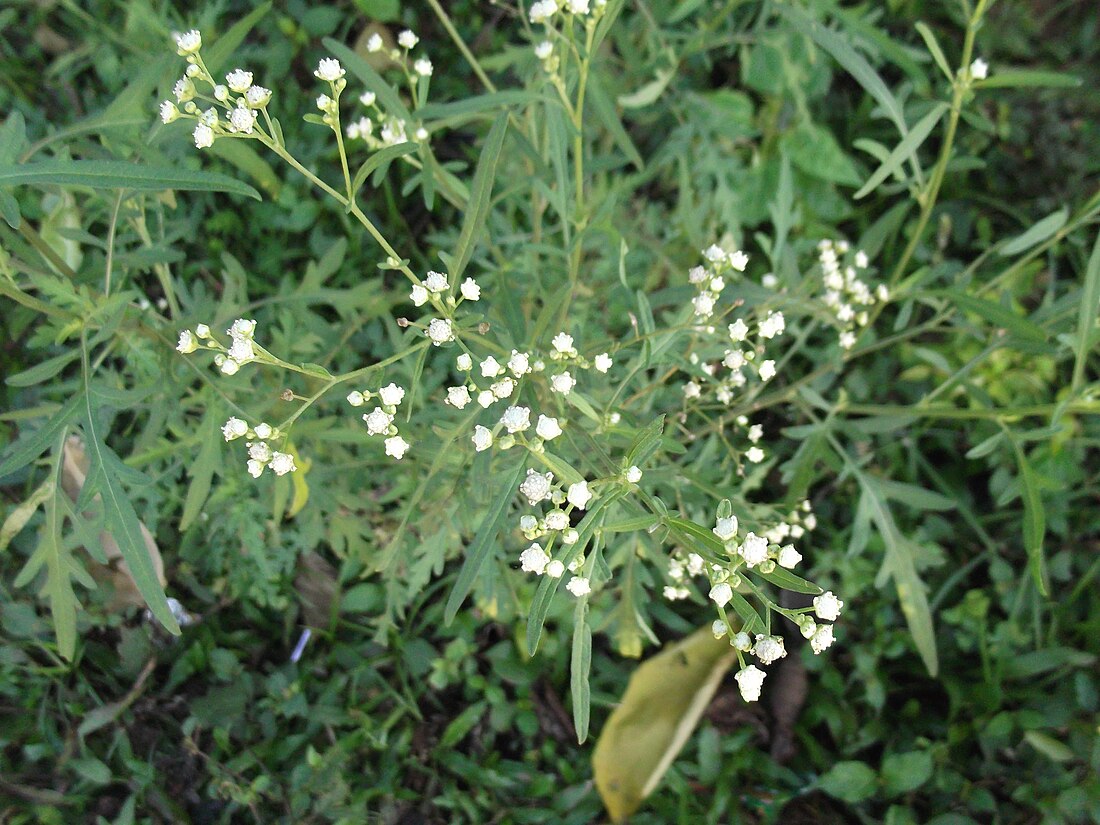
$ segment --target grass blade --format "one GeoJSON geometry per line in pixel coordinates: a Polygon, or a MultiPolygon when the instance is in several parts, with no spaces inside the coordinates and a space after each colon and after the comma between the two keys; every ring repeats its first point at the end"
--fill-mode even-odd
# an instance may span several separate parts
{"type": "Polygon", "coordinates": [[[1075,391],[1083,382],[1086,363],[1090,348],[1090,342],[1096,326],[1098,312],[1100,312],[1100,235],[1099,233],[1086,267],[1083,291],[1081,299],[1078,324],[1075,359],[1072,384],[1075,391]]]}

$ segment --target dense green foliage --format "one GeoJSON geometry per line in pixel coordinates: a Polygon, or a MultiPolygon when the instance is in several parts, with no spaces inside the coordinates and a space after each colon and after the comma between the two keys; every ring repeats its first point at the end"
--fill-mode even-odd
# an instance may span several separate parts
{"type": "MultiPolygon", "coordinates": [[[[0,336],[5,383],[0,390],[0,822],[591,822],[603,816],[579,722],[597,735],[636,661],[715,618],[705,590],[679,602],[661,599],[670,553],[729,506],[748,524],[767,524],[809,498],[817,521],[800,572],[846,600],[833,648],[815,657],[795,633],[760,706],[742,704],[731,674],[684,751],[634,822],[1074,823],[1100,820],[1098,417],[1100,101],[1100,19],[1087,4],[912,2],[842,6],[827,0],[612,2],[593,49],[578,132],[531,49],[542,36],[513,5],[464,2],[208,3],[192,11],[141,1],[10,5],[0,10],[0,336]],[[434,64],[428,103],[416,113],[432,130],[430,146],[382,155],[363,177],[357,206],[415,272],[466,269],[483,287],[477,315],[506,350],[569,329],[585,352],[615,355],[612,376],[589,375],[568,407],[562,477],[645,453],[639,506],[604,493],[588,559],[603,587],[582,601],[517,574],[520,450],[476,454],[468,442],[474,414],[441,406],[456,352],[427,346],[403,274],[353,214],[253,141],[221,139],[199,152],[184,127],[155,117],[182,68],[171,33],[197,27],[213,73],[245,65],[270,89],[285,144],[303,166],[340,190],[341,156],[315,111],[317,59],[337,53],[348,68],[352,102],[375,69],[400,88],[393,66],[355,67],[372,30],[391,40],[408,25],[434,64]],[[788,326],[775,378],[727,404],[688,404],[681,386],[723,351],[690,330],[688,270],[715,241],[751,254],[748,272],[725,289],[754,313],[782,309],[788,326]],[[837,324],[821,301],[817,243],[842,238],[869,255],[873,280],[889,289],[852,349],[837,347],[837,324]],[[383,455],[330,379],[387,360],[385,375],[409,390],[395,421],[414,445],[401,463],[383,455]],[[175,350],[179,330],[207,322],[219,332],[237,317],[256,317],[263,343],[288,369],[248,367],[232,379],[175,350]],[[298,473],[254,480],[220,430],[229,415],[291,422],[298,473]],[[767,460],[747,464],[738,415],[764,425],[767,460]],[[181,629],[159,594],[162,584],[195,620],[181,629]],[[990,76],[972,83],[969,66],[980,56],[990,76]],[[290,655],[307,625],[313,636],[295,662],[290,655]],[[82,470],[65,436],[84,441],[82,470]]],[[[352,172],[371,155],[349,141],[352,172]]]]}

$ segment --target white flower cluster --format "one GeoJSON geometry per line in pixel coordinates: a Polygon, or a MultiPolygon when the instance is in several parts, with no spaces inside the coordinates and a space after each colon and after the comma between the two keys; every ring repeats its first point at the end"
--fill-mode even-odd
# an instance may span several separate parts
{"type": "Polygon", "coordinates": [[[232,417],[227,420],[222,429],[223,438],[228,442],[244,437],[252,439],[246,443],[248,452],[247,469],[252,478],[259,478],[268,467],[278,476],[293,472],[298,469],[292,454],[273,450],[268,441],[279,439],[282,435],[279,430],[266,423],[261,422],[252,429],[243,419],[232,417]]]}
{"type": "MultiPolygon", "coordinates": [[[[394,113],[387,113],[379,106],[376,94],[368,90],[360,95],[359,102],[371,112],[373,116],[362,116],[350,123],[346,128],[345,134],[349,140],[363,140],[372,151],[403,143],[408,141],[409,123],[394,113]],[[376,121],[379,126],[377,136],[374,130],[376,121]]],[[[414,59],[408,54],[421,40],[412,30],[405,29],[397,35],[398,48],[386,49],[385,42],[380,34],[376,32],[369,37],[366,44],[368,52],[374,54],[385,52],[391,61],[401,66],[411,87],[416,78],[427,78],[432,76],[434,68],[430,59],[425,56],[414,59]]],[[[419,142],[426,142],[429,137],[428,131],[421,125],[414,130],[414,139],[419,142]]]]}
{"type": "Polygon", "coordinates": [[[536,44],[534,51],[547,73],[556,74],[560,64],[552,41],[566,42],[572,39],[571,30],[574,23],[578,23],[590,31],[607,10],[607,0],[535,0],[527,10],[530,23],[545,26],[545,38],[536,44]]]}
{"type": "Polygon", "coordinates": [[[198,121],[192,133],[196,148],[209,148],[216,138],[225,136],[254,137],[257,119],[269,103],[272,94],[270,90],[254,84],[252,72],[238,68],[226,74],[224,83],[218,82],[207,69],[200,54],[202,43],[200,33],[196,30],[174,35],[177,53],[186,58],[188,64],[185,74],[173,87],[174,100],[165,100],[160,105],[159,113],[162,121],[167,124],[181,118],[198,121]],[[196,85],[196,80],[211,88],[209,93],[201,92],[196,85]],[[202,110],[197,100],[214,104],[202,110]]]}
{"type": "MultiPolygon", "coordinates": [[[[737,597],[737,592],[749,570],[767,576],[779,568],[791,570],[801,562],[802,556],[791,543],[781,546],[777,543],[788,537],[800,537],[816,523],[807,500],[783,522],[760,535],[750,531],[740,538],[738,518],[731,514],[718,516],[712,532],[723,544],[728,563],[706,563],[701,557],[690,553],[685,561],[674,557],[670,566],[670,577],[678,583],[687,576],[706,572],[711,584],[708,597],[719,609],[720,619],[713,621],[712,631],[717,639],[730,634],[730,642],[737,651],[743,667],[736,677],[745,701],[758,701],[766,673],[753,665],[745,666],[742,654],[754,655],[764,666],[786,656],[783,638],[766,633],[751,634],[752,628],[734,633],[723,609],[737,597]]],[[[832,644],[834,637],[832,624],[818,624],[809,614],[811,608],[799,611],[774,608],[797,623],[803,636],[808,639],[815,654],[820,654],[832,644]]],[[[830,591],[815,598],[812,610],[820,620],[831,622],[839,617],[843,603],[830,591]]],[[[665,589],[666,598],[682,598],[679,586],[665,589]]]]}
{"type": "MultiPolygon", "coordinates": [[[[525,538],[532,543],[520,554],[519,561],[523,571],[560,579],[567,570],[572,573],[581,573],[586,559],[580,553],[567,562],[551,556],[554,541],[560,540],[563,547],[568,548],[579,541],[579,532],[570,524],[570,513],[585,510],[595,496],[586,480],[567,485],[555,484],[552,472],[541,473],[529,468],[526,478],[519,485],[519,491],[533,508],[548,500],[553,508],[537,516],[528,514],[521,517],[520,528],[525,538]],[[538,539],[547,539],[545,550],[538,539]]],[[[575,574],[566,585],[567,590],[578,598],[591,593],[590,578],[575,574]]],[[[568,558],[569,553],[567,549],[563,557],[568,558]]]]}
{"type": "Polygon", "coordinates": [[[734,273],[744,273],[749,259],[747,254],[740,250],[727,251],[715,243],[702,252],[707,264],[694,267],[689,272],[689,282],[696,287],[697,293],[692,303],[695,316],[702,321],[712,317],[718,299],[726,284],[726,277],[734,273]]]}
{"type": "Polygon", "coordinates": [[[405,390],[393,382],[374,393],[367,389],[353,390],[345,398],[352,407],[361,407],[376,398],[381,406],[375,406],[371,412],[362,415],[369,436],[387,436],[384,441],[385,454],[398,460],[402,459],[411,446],[399,433],[394,423],[397,408],[405,396],[405,390]]]}
{"type": "Polygon", "coordinates": [[[873,293],[865,281],[860,279],[859,273],[869,267],[868,256],[861,249],[850,256],[850,245],[845,241],[834,241],[827,239],[818,242],[818,258],[822,272],[824,291],[822,301],[833,313],[840,329],[839,342],[843,350],[851,349],[857,338],[856,330],[869,322],[868,308],[878,301],[886,301],[889,296],[886,284],[880,284],[873,293]]]}
{"type": "Polygon", "coordinates": [[[257,346],[253,340],[257,321],[246,319],[236,319],[227,331],[232,343],[227,349],[213,337],[210,327],[206,324],[199,324],[194,332],[188,329],[180,331],[176,350],[183,354],[188,354],[201,348],[214,350],[218,352],[214,360],[216,364],[225,375],[235,375],[243,365],[257,359],[257,346]]]}

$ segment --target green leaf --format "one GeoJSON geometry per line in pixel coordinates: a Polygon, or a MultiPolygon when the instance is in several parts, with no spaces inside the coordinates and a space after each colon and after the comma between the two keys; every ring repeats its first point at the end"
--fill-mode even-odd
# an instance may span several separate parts
{"type": "Polygon", "coordinates": [[[664,429],[665,415],[661,414],[655,418],[636,436],[627,452],[626,465],[641,465],[647,462],[659,447],[664,429]]]}
{"type": "Polygon", "coordinates": [[[1043,218],[1022,234],[1007,242],[999,251],[1000,257],[1010,257],[1025,251],[1055,235],[1066,223],[1069,215],[1068,208],[1063,208],[1043,218]]]}
{"type": "Polygon", "coordinates": [[[617,99],[618,104],[625,109],[636,108],[642,108],[652,104],[659,98],[676,74],[675,68],[657,70],[655,79],[645,84],[632,93],[625,95],[620,95],[617,99]]]}
{"type": "Polygon", "coordinates": [[[861,507],[866,506],[868,515],[875,523],[884,541],[886,555],[877,583],[880,587],[886,578],[893,578],[901,607],[916,646],[930,674],[934,677],[938,672],[938,659],[933,622],[925,586],[917,573],[914,559],[918,548],[899,532],[877,479],[856,470],[856,475],[863,493],[861,507]]]}
{"type": "Polygon", "coordinates": [[[0,165],[0,186],[43,184],[67,186],[85,186],[102,189],[127,189],[141,191],[177,190],[226,192],[261,200],[260,194],[253,188],[225,175],[204,171],[194,171],[172,167],[146,166],[123,161],[93,160],[50,160],[19,165],[0,165]]]}
{"type": "Polygon", "coordinates": [[[532,92],[519,90],[503,91],[473,96],[454,102],[429,104],[417,110],[417,115],[424,121],[436,121],[462,118],[463,119],[502,107],[523,106],[551,100],[546,97],[532,92]]]}
{"type": "Polygon", "coordinates": [[[932,755],[927,751],[913,751],[904,753],[887,755],[883,760],[881,770],[885,795],[892,797],[916,790],[931,778],[934,767],[932,755]]]}
{"type": "Polygon", "coordinates": [[[1048,71],[1034,70],[998,70],[992,72],[987,79],[973,82],[974,88],[1042,87],[1065,88],[1072,88],[1080,86],[1082,82],[1081,78],[1068,74],[1048,71]]]}
{"type": "Polygon", "coordinates": [[[18,387],[25,387],[34,385],[53,378],[63,369],[80,355],[80,350],[72,349],[59,355],[42,362],[24,371],[9,376],[4,380],[7,385],[18,387]]]}
{"type": "Polygon", "coordinates": [[[0,190],[0,215],[9,226],[13,229],[18,229],[20,224],[21,216],[20,210],[18,202],[12,194],[4,190],[0,190]]]}
{"type": "Polygon", "coordinates": [[[10,446],[6,457],[0,464],[0,479],[20,469],[36,459],[52,444],[56,442],[60,434],[74,420],[83,400],[83,393],[77,393],[64,404],[43,427],[10,446]]]}
{"type": "Polygon", "coordinates": [[[1078,320],[1075,360],[1073,374],[1072,387],[1079,389],[1084,379],[1084,372],[1090,348],[1090,342],[1095,330],[1100,304],[1100,235],[1099,233],[1086,267],[1078,320]]]}
{"type": "Polygon", "coordinates": [[[386,147],[373,153],[362,165],[355,174],[352,184],[353,197],[358,192],[372,172],[377,170],[378,174],[373,182],[377,185],[381,176],[385,174],[392,161],[406,155],[418,151],[418,144],[411,142],[405,142],[400,144],[386,147]]]}
{"type": "Polygon", "coordinates": [[[621,822],[632,814],[656,787],[690,736],[724,676],[736,659],[736,653],[726,640],[715,640],[709,628],[703,628],[682,641],[670,645],[638,667],[632,675],[625,692],[603,728],[592,757],[595,783],[612,822],[621,822]]]}
{"type": "Polygon", "coordinates": [[[718,563],[729,560],[722,558],[725,554],[725,545],[712,531],[698,525],[691,521],[671,516],[664,519],[670,528],[683,540],[691,545],[691,549],[703,556],[707,561],[718,563]]]}
{"type": "Polygon", "coordinates": [[[589,730],[591,697],[589,680],[592,652],[592,633],[587,621],[588,603],[587,596],[579,599],[574,612],[574,626],[571,661],[571,698],[573,706],[573,720],[578,743],[582,744],[586,741],[589,730]]]}
{"type": "Polygon", "coordinates": [[[238,21],[208,47],[203,50],[203,59],[210,72],[217,74],[228,62],[231,55],[243,42],[249,33],[271,8],[272,2],[265,2],[238,21]]]}
{"type": "Polygon", "coordinates": [[[1041,594],[1045,596],[1049,594],[1043,546],[1046,528],[1045,519],[1045,512],[1036,475],[1018,441],[1009,434],[1016,458],[1019,471],[1019,480],[1024,507],[1023,530],[1023,540],[1029,561],[1029,568],[1036,585],[1041,594]]]}
{"type": "Polygon", "coordinates": [[[959,290],[943,290],[937,293],[949,299],[952,303],[964,310],[978,315],[990,322],[996,327],[1002,328],[1022,339],[1038,343],[1046,343],[1050,336],[1043,328],[999,304],[969,295],[959,290]]]}
{"type": "Polygon", "coordinates": [[[1068,746],[1062,742],[1046,734],[1036,730],[1029,730],[1024,733],[1023,739],[1030,745],[1049,759],[1060,763],[1073,761],[1077,758],[1075,752],[1068,746]]]}
{"type": "Polygon", "coordinates": [[[894,500],[918,510],[946,511],[956,509],[956,501],[949,497],[911,484],[885,479],[879,479],[875,482],[886,498],[894,500]]]}
{"type": "Polygon", "coordinates": [[[791,131],[784,135],[780,142],[783,152],[788,155],[792,163],[804,173],[818,179],[850,186],[859,186],[860,177],[855,167],[829,130],[807,121],[803,121],[791,131]]]}
{"type": "Polygon", "coordinates": [[[918,21],[916,24],[916,28],[933,58],[949,82],[954,82],[954,75],[940,46],[933,32],[925,23],[918,21]]]}
{"type": "Polygon", "coordinates": [[[525,470],[525,462],[520,462],[513,471],[502,478],[489,509],[479,528],[478,532],[466,552],[464,562],[449,596],[444,612],[444,622],[449,625],[453,620],[459,608],[472,588],[491,552],[497,548],[495,540],[508,509],[509,504],[513,500],[525,470]]]}
{"type": "Polygon", "coordinates": [[[219,461],[223,439],[219,438],[220,433],[218,408],[212,405],[208,409],[201,430],[201,442],[198,454],[190,464],[188,471],[191,481],[185,499],[179,524],[179,532],[186,531],[200,514],[209,494],[215,467],[219,461]]]}
{"type": "Polygon", "coordinates": [[[875,771],[865,763],[860,761],[843,761],[837,763],[817,781],[818,787],[827,794],[848,803],[857,803],[868,799],[876,791],[877,779],[875,771]]]}
{"type": "Polygon", "coordinates": [[[757,571],[761,577],[780,588],[789,591],[812,595],[818,595],[823,593],[823,588],[804,579],[777,565],[771,573],[765,573],[757,571]]]}
{"type": "Polygon", "coordinates": [[[613,102],[597,78],[597,74],[593,73],[589,75],[588,93],[588,100],[600,121],[607,130],[616,145],[639,171],[644,169],[644,161],[638,149],[624,127],[613,102]]]}
{"type": "Polygon", "coordinates": [[[825,27],[820,23],[811,19],[801,9],[786,4],[777,6],[776,10],[788,19],[797,30],[809,37],[836,60],[875,100],[904,136],[908,131],[901,106],[883,81],[865,59],[855,51],[843,36],[825,27]]]}
{"type": "Polygon", "coordinates": [[[271,165],[244,140],[217,140],[209,149],[210,153],[222,158],[250,177],[272,198],[277,198],[281,189],[282,181],[271,165]]]}
{"type": "Polygon", "coordinates": [[[508,123],[507,113],[501,113],[494,123],[486,139],[470,189],[470,198],[463,222],[462,230],[449,265],[452,278],[452,287],[458,283],[471,257],[475,240],[484,231],[487,221],[494,178],[508,123]]]}
{"type": "Polygon", "coordinates": [[[949,108],[946,104],[937,104],[925,117],[921,119],[890,153],[886,160],[880,165],[861,188],[855,193],[854,198],[859,199],[869,194],[891,175],[900,170],[902,164],[918,150],[949,108]]]}

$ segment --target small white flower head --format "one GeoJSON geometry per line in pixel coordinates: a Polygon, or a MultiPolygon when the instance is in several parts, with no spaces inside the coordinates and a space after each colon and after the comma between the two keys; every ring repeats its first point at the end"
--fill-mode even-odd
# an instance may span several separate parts
{"type": "Polygon", "coordinates": [[[551,381],[551,391],[565,395],[572,391],[576,384],[575,380],[568,371],[552,376],[551,381]]]}
{"type": "Polygon", "coordinates": [[[346,398],[347,402],[354,407],[358,407],[363,406],[367,399],[361,391],[356,390],[349,393],[346,398]]]}
{"type": "Polygon", "coordinates": [[[745,341],[749,331],[747,325],[743,319],[739,319],[732,323],[728,327],[729,338],[735,343],[739,343],[745,341]]]}
{"type": "Polygon", "coordinates": [[[589,12],[590,0],[567,0],[568,10],[574,14],[581,15],[587,14],[589,12]]]}
{"type": "Polygon", "coordinates": [[[199,346],[194,334],[189,330],[182,330],[179,334],[178,342],[176,347],[177,351],[183,354],[187,354],[195,351],[199,346]]]}
{"type": "Polygon", "coordinates": [[[492,405],[497,400],[493,393],[489,390],[483,390],[478,393],[477,398],[477,402],[481,407],[486,409],[492,405]]]}
{"type": "Polygon", "coordinates": [[[222,431],[223,437],[226,442],[232,441],[247,434],[248,427],[246,422],[241,419],[234,417],[230,417],[223,426],[222,431]]]}
{"type": "Polygon", "coordinates": [[[415,47],[419,41],[418,36],[413,32],[411,30],[405,29],[398,34],[397,41],[400,46],[405,49],[411,49],[415,47]]]}
{"type": "Polygon", "coordinates": [[[220,369],[222,373],[228,376],[234,375],[240,370],[240,363],[231,358],[226,358],[220,365],[220,369]]]}
{"type": "Polygon", "coordinates": [[[528,407],[520,406],[509,406],[501,417],[500,422],[510,434],[526,431],[530,426],[530,415],[531,411],[528,407]]]}
{"type": "Polygon", "coordinates": [[[714,263],[720,262],[727,258],[727,254],[721,247],[716,244],[713,244],[703,251],[703,255],[709,262],[714,263]]]}
{"type": "Polygon", "coordinates": [[[766,672],[753,665],[749,665],[735,675],[741,695],[746,702],[759,701],[766,672]]]}
{"type": "Polygon", "coordinates": [[[706,268],[702,266],[695,266],[688,271],[689,283],[696,285],[702,284],[710,275],[706,268]]]}
{"type": "Polygon", "coordinates": [[[472,400],[468,389],[465,385],[448,388],[447,393],[446,403],[459,409],[464,409],[472,400]]]}
{"type": "Polygon", "coordinates": [[[206,339],[211,337],[211,333],[210,328],[207,324],[199,324],[196,328],[196,335],[201,339],[206,339]]]}
{"type": "Polygon", "coordinates": [[[429,271],[424,281],[424,285],[428,291],[438,294],[448,289],[448,280],[445,274],[434,271],[429,271]]]}
{"type": "Polygon", "coordinates": [[[804,638],[811,639],[815,634],[818,626],[812,618],[806,615],[802,615],[798,621],[800,632],[804,638]]]}
{"type": "Polygon", "coordinates": [[[253,338],[256,327],[256,321],[251,319],[236,319],[226,333],[235,338],[253,338]]]}
{"type": "Polygon", "coordinates": [[[779,281],[778,277],[773,273],[767,273],[761,278],[761,283],[765,288],[774,290],[778,287],[779,281]]]}
{"type": "Polygon", "coordinates": [[[731,517],[717,519],[717,525],[712,531],[717,537],[723,541],[728,541],[734,538],[737,534],[739,527],[739,523],[736,516],[729,516],[731,517]]]}
{"type": "Polygon", "coordinates": [[[764,460],[766,456],[765,452],[760,447],[754,446],[745,452],[745,458],[751,463],[758,464],[764,460]]]}
{"type": "Polygon", "coordinates": [[[405,454],[411,446],[402,436],[399,435],[387,438],[384,442],[385,454],[398,460],[402,459],[405,454]]]}
{"type": "Polygon", "coordinates": [[[758,634],[756,640],[752,653],[757,656],[762,663],[767,665],[787,655],[785,648],[783,637],[758,634]]]}
{"type": "Polygon", "coordinates": [[[738,552],[746,562],[746,566],[750,568],[767,560],[767,539],[752,532],[749,532],[746,537],[738,552]]]}
{"type": "Polygon", "coordinates": [[[388,413],[379,407],[375,407],[371,413],[362,415],[362,417],[367,427],[368,434],[372,436],[379,435],[387,433],[393,420],[394,416],[388,413]]]}
{"type": "Polygon", "coordinates": [[[520,529],[526,534],[538,530],[538,520],[532,515],[526,514],[520,517],[520,529]]]}
{"type": "Polygon", "coordinates": [[[174,103],[170,100],[166,100],[161,103],[159,112],[162,122],[166,124],[170,123],[177,119],[180,115],[179,111],[174,103]]]}
{"type": "Polygon", "coordinates": [[[575,528],[570,528],[562,532],[562,542],[566,545],[572,545],[579,541],[579,533],[575,528]]]}
{"type": "Polygon", "coordinates": [[[553,348],[556,353],[562,356],[571,356],[576,357],[577,351],[574,346],[574,340],[572,336],[564,332],[560,332],[554,338],[551,343],[553,348]]]}
{"type": "Polygon", "coordinates": [[[748,439],[753,443],[757,443],[763,436],[763,426],[758,424],[750,427],[747,434],[748,439]]]}
{"type": "Polygon", "coordinates": [[[234,339],[227,353],[229,359],[236,361],[240,364],[246,363],[254,359],[255,355],[253,345],[253,341],[249,338],[240,337],[234,339]]]}
{"type": "Polygon", "coordinates": [[[338,60],[331,58],[324,58],[319,61],[318,66],[314,73],[319,79],[330,82],[334,82],[344,76],[346,72],[338,60]]]}
{"type": "Polygon", "coordinates": [[[254,459],[249,459],[247,462],[247,469],[250,475],[254,478],[259,478],[262,474],[267,465],[265,462],[258,461],[254,459]]]}
{"type": "Polygon", "coordinates": [[[262,422],[255,427],[254,431],[257,438],[265,440],[272,438],[275,434],[275,430],[269,424],[262,422]]]}
{"type": "Polygon", "coordinates": [[[253,73],[239,68],[229,72],[226,76],[226,84],[232,91],[239,94],[244,93],[253,85],[253,73]]]}
{"type": "Polygon", "coordinates": [[[395,407],[399,405],[405,396],[405,390],[396,384],[391,382],[388,386],[381,388],[378,392],[383,404],[387,406],[395,407]]]}
{"type": "Polygon", "coordinates": [[[492,432],[487,428],[481,425],[476,425],[472,438],[476,451],[481,452],[488,449],[492,446],[493,440],[492,432]]]}
{"type": "Polygon", "coordinates": [[[597,355],[593,361],[593,365],[596,370],[601,373],[607,373],[613,364],[613,360],[608,353],[602,353],[597,355]]]}
{"type": "Polygon", "coordinates": [[[708,318],[713,314],[715,300],[709,293],[701,293],[692,299],[694,314],[700,318],[708,318]]]}
{"type": "Polygon", "coordinates": [[[529,16],[531,23],[536,24],[547,22],[559,9],[558,3],[554,0],[539,0],[531,4],[529,11],[529,16]]]}
{"type": "Polygon", "coordinates": [[[565,566],[563,562],[555,559],[548,563],[545,568],[545,574],[553,579],[561,578],[565,571],[565,566]]]}
{"type": "Polygon", "coordinates": [[[688,573],[693,576],[701,574],[705,568],[705,561],[702,557],[695,553],[689,553],[686,566],[688,573]]]}
{"type": "Polygon", "coordinates": [[[430,321],[427,330],[427,334],[433,345],[438,346],[454,340],[454,335],[450,319],[434,319],[430,321]]]}
{"type": "Polygon", "coordinates": [[[591,592],[591,588],[589,579],[585,577],[579,577],[575,576],[570,579],[565,588],[576,597],[579,598],[587,595],[591,592]]]}
{"type": "Polygon", "coordinates": [[[464,280],[460,286],[460,293],[463,298],[469,301],[478,301],[481,296],[481,291],[480,287],[474,279],[469,277],[464,280]]]}
{"type": "Polygon", "coordinates": [[[237,107],[230,113],[229,117],[230,127],[232,132],[244,134],[252,134],[256,118],[256,114],[253,110],[243,107],[237,107]]]}
{"type": "Polygon", "coordinates": [[[429,299],[429,291],[423,286],[418,284],[412,286],[410,294],[410,299],[415,306],[419,307],[426,303],[429,299]]]}
{"type": "Polygon", "coordinates": [[[723,360],[723,365],[732,370],[737,370],[743,367],[746,362],[744,354],[740,349],[726,351],[723,360]]]}
{"type": "Polygon", "coordinates": [[[746,653],[752,649],[753,641],[750,635],[743,631],[739,631],[732,639],[732,646],[737,650],[746,653]]]}
{"type": "Polygon", "coordinates": [[[253,85],[245,93],[245,99],[247,104],[253,108],[263,108],[270,100],[272,94],[271,90],[261,86],[253,85]]]}
{"type": "Polygon", "coordinates": [[[185,75],[190,78],[193,78],[198,76],[202,73],[202,69],[198,65],[194,63],[189,63],[185,71],[185,75]]]}
{"type": "Polygon", "coordinates": [[[711,627],[712,634],[716,640],[720,639],[726,636],[729,629],[727,623],[722,620],[714,620],[711,627]]]}
{"type": "Polygon", "coordinates": [[[373,106],[376,100],[376,94],[371,91],[364,91],[359,97],[359,102],[363,105],[367,107],[373,106]]]}
{"type": "Polygon", "coordinates": [[[496,400],[502,400],[511,397],[514,393],[517,386],[514,380],[508,376],[494,383],[490,387],[490,391],[496,400]]]}
{"type": "Polygon", "coordinates": [[[850,331],[844,331],[839,336],[839,343],[842,348],[846,350],[851,349],[854,345],[856,341],[856,336],[854,332],[850,331]]]}
{"type": "Polygon", "coordinates": [[[828,591],[823,594],[814,598],[813,603],[814,610],[819,619],[830,621],[834,621],[838,619],[844,602],[838,599],[832,591],[828,591]]]}
{"type": "Polygon", "coordinates": [[[587,481],[581,481],[570,485],[567,492],[567,501],[578,509],[584,510],[593,497],[593,495],[588,486],[587,481]]]}
{"type": "Polygon", "coordinates": [[[728,259],[732,268],[739,272],[744,272],[747,266],[750,257],[740,249],[729,254],[728,259]]]}
{"type": "Polygon", "coordinates": [[[482,377],[494,378],[504,373],[505,369],[493,356],[489,356],[479,364],[482,377]]]}
{"type": "Polygon", "coordinates": [[[569,526],[569,518],[565,512],[561,510],[555,510],[548,513],[544,520],[545,530],[560,531],[566,530],[569,526]]]}
{"type": "Polygon", "coordinates": [[[685,399],[699,398],[701,393],[701,387],[696,381],[691,381],[683,386],[683,392],[685,399]]]}
{"type": "Polygon", "coordinates": [[[530,358],[528,354],[513,349],[511,355],[507,363],[508,369],[518,378],[531,372],[530,358]]]}
{"type": "Polygon", "coordinates": [[[785,319],[782,312],[771,312],[764,321],[760,323],[759,330],[761,337],[768,339],[773,338],[781,334],[785,331],[785,319]]]}
{"type": "Polygon", "coordinates": [[[869,259],[867,253],[862,250],[858,250],[855,255],[854,260],[855,266],[860,269],[866,269],[869,265],[869,259]]]}
{"type": "Polygon", "coordinates": [[[381,36],[376,32],[369,37],[366,45],[369,53],[375,53],[381,50],[384,44],[381,36]]]}
{"type": "Polygon", "coordinates": [[[776,560],[779,566],[788,569],[794,569],[802,559],[802,554],[797,551],[793,544],[787,544],[780,549],[776,560]]]}
{"type": "Polygon", "coordinates": [[[552,473],[539,473],[533,469],[529,469],[526,478],[520,485],[519,490],[527,499],[531,506],[537,505],[541,501],[550,499],[552,492],[551,488],[553,478],[552,473]]]}
{"type": "Polygon", "coordinates": [[[183,56],[193,54],[201,49],[202,42],[200,33],[197,29],[193,29],[187,32],[175,34],[174,38],[176,45],[178,55],[183,56]]]}
{"type": "Polygon", "coordinates": [[[538,543],[533,543],[521,553],[519,558],[522,571],[542,575],[550,561],[550,557],[538,543]]]}
{"type": "Polygon", "coordinates": [[[277,452],[273,452],[270,462],[270,466],[273,472],[278,476],[282,476],[297,469],[292,455],[287,453],[277,452]]]}
{"type": "Polygon", "coordinates": [[[262,441],[257,442],[249,442],[247,446],[249,455],[251,459],[265,463],[270,462],[273,456],[273,452],[269,445],[262,441]]]}
{"type": "Polygon", "coordinates": [[[433,72],[433,66],[430,60],[426,58],[420,58],[414,62],[414,66],[413,67],[416,74],[422,77],[430,77],[433,72]]]}
{"type": "Polygon", "coordinates": [[[472,368],[472,357],[467,353],[461,353],[456,359],[456,368],[462,372],[469,372],[472,368]]]}
{"type": "Polygon", "coordinates": [[[553,54],[553,47],[551,41],[542,41],[536,45],[534,50],[537,58],[544,61],[548,59],[553,54]]]}
{"type": "Polygon", "coordinates": [[[224,103],[229,100],[230,92],[229,88],[223,84],[214,85],[213,94],[216,100],[224,103]]]}
{"type": "Polygon", "coordinates": [[[336,107],[335,101],[325,93],[316,97],[316,106],[321,112],[330,113],[334,111],[336,107]]]}
{"type": "Polygon", "coordinates": [[[733,592],[732,588],[728,583],[722,582],[713,586],[709,592],[708,597],[711,600],[719,607],[723,607],[731,601],[733,597],[733,592]]]}
{"type": "Polygon", "coordinates": [[[183,77],[174,84],[172,91],[179,103],[185,103],[192,100],[195,94],[195,88],[191,79],[187,77],[183,77]]]}
{"type": "Polygon", "coordinates": [[[553,440],[562,434],[562,430],[557,419],[540,414],[536,427],[536,434],[545,441],[553,440]]]}
{"type": "Polygon", "coordinates": [[[203,123],[199,123],[195,128],[193,132],[193,138],[197,149],[209,148],[213,144],[215,135],[211,127],[203,123]]]}
{"type": "Polygon", "coordinates": [[[624,473],[625,480],[629,483],[636,484],[641,480],[643,474],[638,466],[635,465],[628,468],[624,473]]]}
{"type": "Polygon", "coordinates": [[[833,625],[829,624],[817,626],[813,634],[809,639],[810,644],[812,649],[815,654],[820,654],[834,643],[833,625]]]}
{"type": "Polygon", "coordinates": [[[775,361],[770,359],[761,362],[758,368],[759,375],[762,381],[770,381],[776,374],[776,366],[775,361]]]}
{"type": "Polygon", "coordinates": [[[976,58],[971,64],[970,69],[970,73],[973,78],[977,80],[987,79],[989,68],[988,64],[982,58],[976,58]]]}

